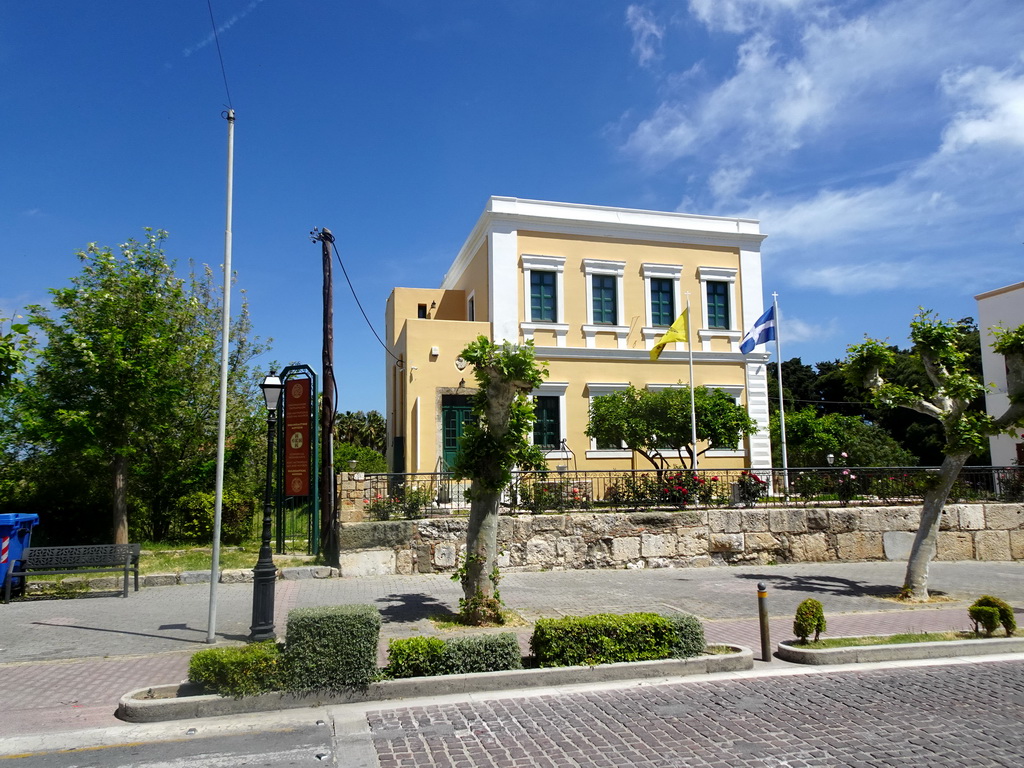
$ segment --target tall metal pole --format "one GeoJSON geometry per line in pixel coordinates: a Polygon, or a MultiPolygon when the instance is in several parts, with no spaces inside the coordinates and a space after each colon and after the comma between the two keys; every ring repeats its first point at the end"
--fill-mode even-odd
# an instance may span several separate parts
{"type": "Polygon", "coordinates": [[[779,404],[780,408],[779,415],[781,446],[781,453],[783,469],[783,486],[785,495],[788,496],[789,490],[787,441],[786,434],[782,371],[780,320],[777,297],[778,293],[773,293],[773,302],[775,330],[777,373],[777,380],[779,391],[779,404]]]}
{"type": "Polygon", "coordinates": [[[217,590],[219,579],[219,563],[222,514],[224,464],[225,456],[227,395],[230,330],[230,308],[232,264],[233,170],[233,150],[235,114],[232,108],[223,113],[228,125],[226,209],[226,220],[224,249],[220,378],[215,490],[215,504],[208,622],[207,643],[214,643],[216,630],[217,590]]]}
{"type": "Polygon", "coordinates": [[[688,355],[690,394],[691,436],[691,443],[693,447],[693,454],[691,464],[691,469],[695,471],[698,467],[698,461],[697,432],[695,406],[693,355],[693,344],[690,301],[690,294],[686,291],[686,304],[688,355]]]}

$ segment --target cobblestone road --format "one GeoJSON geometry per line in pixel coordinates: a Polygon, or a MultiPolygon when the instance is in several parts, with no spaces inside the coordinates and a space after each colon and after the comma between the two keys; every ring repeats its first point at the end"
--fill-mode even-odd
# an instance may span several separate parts
{"type": "Polygon", "coordinates": [[[711,768],[819,768],[838,766],[855,768],[924,767],[1019,768],[1024,762],[1024,661],[994,662],[661,685],[558,696],[522,697],[370,712],[367,717],[380,768],[711,768]]]}

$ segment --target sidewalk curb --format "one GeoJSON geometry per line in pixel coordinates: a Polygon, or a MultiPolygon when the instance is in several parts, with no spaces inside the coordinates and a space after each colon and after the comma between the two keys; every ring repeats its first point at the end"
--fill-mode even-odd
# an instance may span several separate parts
{"type": "Polygon", "coordinates": [[[951,658],[1011,653],[1024,653],[1024,637],[990,638],[934,642],[911,643],[891,645],[854,646],[848,647],[820,649],[806,649],[783,642],[778,643],[777,658],[793,663],[813,665],[824,665],[951,658]]]}
{"type": "Polygon", "coordinates": [[[195,686],[188,684],[157,686],[135,690],[124,695],[118,705],[116,717],[129,722],[143,723],[363,702],[426,697],[451,694],[467,694],[569,685],[674,677],[749,670],[753,668],[753,651],[743,646],[731,645],[735,652],[727,655],[708,655],[691,658],[609,664],[590,667],[564,667],[518,670],[391,680],[372,683],[364,690],[354,690],[340,694],[299,694],[276,692],[235,699],[215,694],[194,694],[195,686]]]}

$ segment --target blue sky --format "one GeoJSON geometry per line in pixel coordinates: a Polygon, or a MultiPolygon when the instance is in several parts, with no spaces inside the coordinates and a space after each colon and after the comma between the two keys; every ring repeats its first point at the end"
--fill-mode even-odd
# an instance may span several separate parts
{"type": "MultiPolygon", "coordinates": [[[[490,195],[760,218],[764,233],[765,301],[780,293],[784,359],[836,360],[866,333],[904,344],[909,319],[922,304],[948,317],[976,316],[975,294],[1024,279],[1024,7],[1019,0],[654,0],[634,3],[609,0],[367,0],[361,3],[212,0],[236,124],[234,263],[259,335],[274,338],[272,359],[320,365],[320,249],[307,238],[312,227],[330,227],[366,310],[382,335],[384,302],[393,285],[436,287],[490,195]]],[[[206,0],[14,3],[0,3],[0,315],[40,301],[79,270],[75,252],[90,242],[114,245],[153,227],[169,230],[168,253],[184,270],[190,260],[220,266],[223,253],[226,124],[220,115],[228,103],[206,0]]],[[[384,409],[384,355],[336,272],[336,354],[341,410],[384,409]]]]}

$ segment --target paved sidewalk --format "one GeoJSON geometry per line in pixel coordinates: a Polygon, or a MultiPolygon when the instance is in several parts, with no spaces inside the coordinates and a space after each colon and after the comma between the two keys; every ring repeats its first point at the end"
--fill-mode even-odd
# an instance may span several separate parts
{"type": "MultiPolygon", "coordinates": [[[[529,621],[545,616],[645,610],[690,612],[704,618],[708,641],[747,644],[760,659],[760,638],[757,620],[757,582],[768,584],[772,643],[789,638],[795,605],[808,596],[824,603],[830,635],[967,628],[966,606],[983,593],[999,595],[1020,611],[1024,604],[1024,563],[933,563],[930,576],[933,594],[943,593],[947,602],[912,607],[887,599],[903,579],[903,563],[814,564],[678,569],[515,573],[505,575],[500,588],[507,605],[529,621]]],[[[182,681],[190,654],[205,647],[210,585],[146,588],[125,598],[106,595],[57,600],[30,599],[0,606],[0,678],[5,694],[5,717],[0,720],[0,736],[115,725],[116,700],[129,689],[182,681]]],[[[378,606],[383,616],[382,659],[389,638],[439,632],[429,619],[457,611],[460,588],[444,574],[278,582],[276,594],[277,629],[282,635],[287,614],[294,607],[323,604],[366,603],[378,606]]],[[[217,642],[230,643],[244,641],[251,619],[252,586],[223,584],[218,587],[217,642]]],[[[516,630],[524,647],[531,629],[516,630]]]]}

